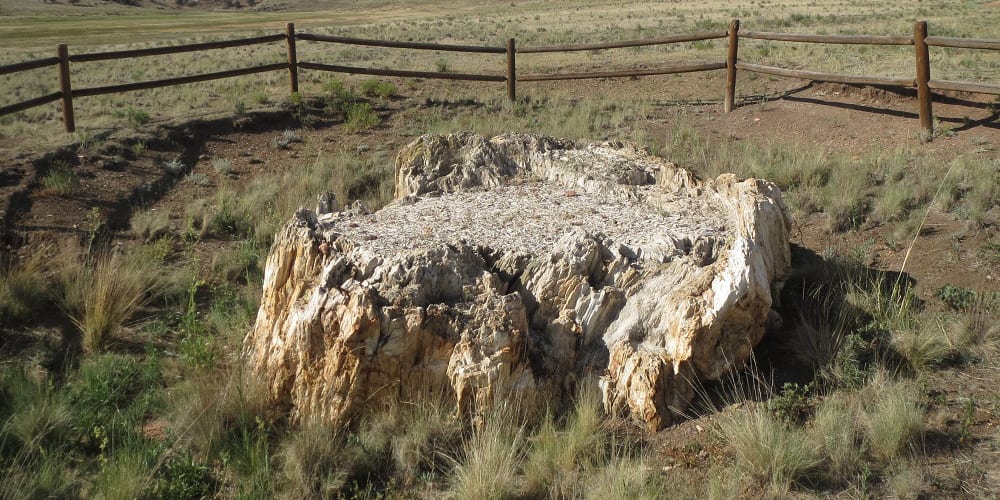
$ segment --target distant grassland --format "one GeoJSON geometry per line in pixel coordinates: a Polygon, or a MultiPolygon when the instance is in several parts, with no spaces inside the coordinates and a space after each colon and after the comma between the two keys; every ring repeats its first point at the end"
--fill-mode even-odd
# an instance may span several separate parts
{"type": "MultiPolygon", "coordinates": [[[[516,38],[519,46],[582,43],[641,38],[704,30],[724,30],[730,19],[740,18],[744,29],[827,34],[909,34],[915,20],[929,20],[931,35],[1000,38],[1000,8],[970,1],[900,2],[835,1],[675,2],[530,1],[505,3],[479,1],[445,2],[434,0],[392,3],[363,0],[356,2],[321,2],[311,7],[327,10],[278,12],[161,10],[115,7],[49,7],[34,13],[16,7],[0,18],[0,64],[52,56],[56,43],[67,43],[74,53],[207,41],[282,32],[286,22],[295,22],[299,31],[386,39],[501,46],[508,37],[516,38]]],[[[286,74],[274,73],[124,94],[77,99],[77,119],[82,127],[105,127],[118,123],[124,106],[140,107],[156,117],[183,117],[195,113],[231,111],[236,106],[252,108],[282,101],[288,94],[286,74]]],[[[792,68],[899,77],[913,76],[913,48],[802,44],[743,40],[740,49],[740,60],[792,68]]],[[[286,55],[283,42],[258,46],[117,61],[72,64],[74,88],[146,80],[283,61],[286,55]]],[[[641,48],[520,56],[518,72],[545,72],[660,65],[725,60],[725,40],[716,40],[641,48]]],[[[503,56],[483,56],[299,42],[299,60],[358,66],[503,74],[503,56]]],[[[990,82],[1000,82],[1000,53],[960,49],[932,49],[933,78],[990,82]]],[[[0,77],[0,84],[5,90],[0,105],[10,104],[58,90],[54,67],[0,77]]],[[[58,106],[53,104],[0,119],[0,135],[58,136],[58,106]]],[[[331,75],[302,70],[302,93],[318,92],[331,75]]],[[[744,94],[774,85],[772,80],[750,76],[741,79],[740,90],[744,94]]],[[[700,92],[721,87],[722,72],[683,77],[715,82],[694,86],[700,92]]],[[[494,96],[501,92],[497,84],[480,84],[470,97],[494,96]]],[[[669,99],[716,99],[716,95],[680,95],[663,96],[669,99]]]]}

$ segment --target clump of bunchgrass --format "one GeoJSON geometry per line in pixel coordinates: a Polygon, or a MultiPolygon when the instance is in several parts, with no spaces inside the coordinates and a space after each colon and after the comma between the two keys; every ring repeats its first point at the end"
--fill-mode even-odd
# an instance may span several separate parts
{"type": "MultiPolygon", "coordinates": [[[[605,464],[591,471],[584,477],[578,478],[583,482],[579,486],[583,493],[577,496],[585,499],[600,500],[608,499],[625,500],[650,500],[669,497],[668,490],[658,479],[652,468],[641,460],[627,455],[617,455],[605,464]]],[[[557,496],[550,495],[550,498],[562,498],[557,496]]]]}
{"type": "Polygon", "coordinates": [[[151,454],[149,449],[145,449],[138,445],[122,450],[105,459],[94,483],[94,495],[99,498],[119,500],[142,498],[144,493],[152,486],[156,463],[156,457],[151,454]]]}
{"type": "Polygon", "coordinates": [[[173,433],[182,444],[203,456],[209,456],[220,448],[222,442],[229,436],[231,420],[241,412],[244,402],[253,400],[240,380],[233,376],[234,371],[227,370],[220,372],[196,373],[172,388],[170,404],[173,433]]]}
{"type": "Polygon", "coordinates": [[[844,393],[831,396],[823,400],[817,407],[812,421],[811,434],[819,444],[824,458],[825,465],[819,469],[824,479],[833,484],[842,484],[851,480],[864,464],[864,453],[858,428],[857,403],[850,393],[844,393]]]}
{"type": "Polygon", "coordinates": [[[0,419],[4,420],[0,428],[0,451],[10,445],[18,447],[20,458],[24,460],[32,460],[38,457],[58,451],[64,445],[70,434],[71,416],[69,404],[46,380],[38,380],[32,377],[21,367],[12,367],[0,374],[0,392],[5,402],[5,408],[0,409],[0,419]]]}
{"type": "Polygon", "coordinates": [[[443,458],[454,453],[460,444],[462,425],[444,401],[423,401],[407,405],[401,410],[400,429],[391,439],[392,461],[396,471],[401,475],[404,482],[413,483],[422,475],[442,472],[447,466],[443,458]]]}
{"type": "Polygon", "coordinates": [[[482,420],[463,441],[459,457],[455,458],[451,484],[451,493],[459,498],[498,499],[514,497],[518,491],[518,470],[525,453],[525,428],[514,416],[514,408],[499,403],[484,415],[482,420]]]}
{"type": "Polygon", "coordinates": [[[912,383],[890,380],[888,376],[880,373],[861,394],[865,403],[861,410],[861,422],[865,431],[864,436],[869,449],[875,457],[887,463],[892,462],[913,451],[924,430],[924,423],[923,419],[925,406],[917,387],[912,383]]]}
{"type": "Polygon", "coordinates": [[[524,466],[527,490],[536,494],[546,494],[551,497],[574,497],[582,493],[587,475],[596,467],[602,464],[608,456],[607,443],[608,435],[603,423],[603,408],[599,392],[590,379],[581,385],[574,406],[561,429],[551,415],[547,416],[539,428],[530,438],[531,445],[524,466]]]}
{"type": "Polygon", "coordinates": [[[934,321],[930,320],[926,323],[915,324],[906,328],[897,329],[891,333],[891,343],[896,352],[906,360],[910,368],[918,372],[927,370],[938,366],[952,356],[955,352],[944,332],[934,321]]]}
{"type": "Polygon", "coordinates": [[[920,466],[915,463],[902,463],[892,468],[892,469],[885,481],[886,488],[893,498],[907,499],[910,498],[919,498],[923,497],[924,481],[928,476],[926,472],[922,470],[920,466]]]}
{"type": "MultiPolygon", "coordinates": [[[[208,200],[200,199],[187,204],[184,215],[184,226],[182,231],[182,235],[185,239],[192,240],[199,240],[205,237],[211,232],[213,217],[208,200]]],[[[227,191],[220,191],[220,196],[227,191]]]]}
{"type": "Polygon", "coordinates": [[[232,163],[230,160],[223,158],[217,158],[212,160],[211,164],[212,164],[214,170],[221,175],[232,175],[234,172],[232,163]]]}
{"type": "Polygon", "coordinates": [[[286,495],[298,498],[334,498],[344,485],[350,472],[350,464],[345,455],[346,440],[340,431],[327,423],[316,419],[303,424],[301,428],[293,432],[282,442],[278,456],[285,481],[286,495]]]}
{"type": "Polygon", "coordinates": [[[0,324],[9,323],[20,323],[31,319],[44,312],[48,304],[51,287],[51,279],[45,267],[52,254],[50,247],[42,247],[20,256],[12,253],[5,259],[0,257],[0,324]]]}
{"type": "Polygon", "coordinates": [[[170,226],[169,214],[165,211],[152,210],[144,210],[133,214],[131,221],[131,232],[133,236],[143,241],[149,241],[161,238],[169,234],[171,229],[170,226]]]}
{"type": "Polygon", "coordinates": [[[142,253],[133,255],[118,253],[104,253],[94,257],[88,262],[80,262],[71,256],[60,273],[60,281],[57,294],[60,305],[82,334],[82,347],[89,352],[100,350],[112,337],[118,333],[135,312],[155,298],[165,285],[158,262],[142,253]]]}
{"type": "Polygon", "coordinates": [[[0,498],[75,498],[77,491],[82,482],[78,470],[72,466],[71,459],[65,454],[54,453],[36,457],[29,457],[23,454],[16,455],[4,467],[0,468],[0,498]]]}
{"type": "Polygon", "coordinates": [[[241,240],[235,243],[233,247],[219,251],[213,257],[212,265],[213,273],[221,280],[232,283],[247,283],[259,281],[263,270],[263,260],[266,255],[266,249],[255,240],[241,240]]]}
{"type": "Polygon", "coordinates": [[[719,416],[718,431],[735,456],[738,470],[759,485],[779,490],[787,489],[792,484],[801,480],[823,462],[820,448],[803,430],[795,428],[776,416],[764,405],[748,402],[739,411],[728,411],[719,416]]]}

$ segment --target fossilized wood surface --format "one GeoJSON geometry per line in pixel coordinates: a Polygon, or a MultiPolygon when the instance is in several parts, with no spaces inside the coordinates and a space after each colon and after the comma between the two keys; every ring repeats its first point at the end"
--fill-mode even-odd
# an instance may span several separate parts
{"type": "Polygon", "coordinates": [[[396,162],[396,201],[374,214],[356,209],[319,216],[301,209],[277,236],[266,265],[262,303],[255,326],[245,339],[245,358],[252,372],[265,380],[272,400],[297,420],[312,415],[344,423],[378,400],[446,395],[460,410],[474,410],[513,393],[527,411],[563,402],[585,374],[597,374],[608,410],[631,416],[654,430],[668,424],[693,397],[692,379],[714,379],[745,360],[763,335],[773,290],[789,271],[789,219],[776,186],[756,178],[740,182],[729,174],[704,183],[686,171],[629,144],[580,143],[528,135],[502,135],[490,139],[471,134],[421,137],[402,150],[396,162]]]}

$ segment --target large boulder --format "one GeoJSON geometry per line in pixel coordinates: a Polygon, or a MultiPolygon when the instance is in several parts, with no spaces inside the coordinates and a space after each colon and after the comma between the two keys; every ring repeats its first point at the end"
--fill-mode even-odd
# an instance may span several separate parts
{"type": "Polygon", "coordinates": [[[694,381],[715,379],[743,363],[762,336],[775,291],[789,271],[789,218],[778,189],[770,182],[724,175],[708,182],[631,144],[574,142],[530,135],[503,135],[491,138],[470,134],[421,137],[405,147],[396,160],[395,201],[373,214],[359,208],[319,215],[302,208],[277,236],[266,264],[262,302],[255,326],[245,340],[245,356],[251,372],[265,381],[271,401],[294,420],[317,417],[344,424],[380,400],[414,401],[423,397],[446,397],[459,411],[476,412],[500,398],[515,397],[526,412],[563,403],[583,380],[600,385],[608,411],[630,416],[654,430],[668,424],[691,402],[694,381]]]}

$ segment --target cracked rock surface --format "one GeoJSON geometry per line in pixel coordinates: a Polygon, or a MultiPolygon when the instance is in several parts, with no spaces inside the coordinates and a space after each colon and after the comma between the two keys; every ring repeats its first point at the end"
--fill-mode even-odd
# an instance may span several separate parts
{"type": "Polygon", "coordinates": [[[471,134],[420,137],[402,150],[396,161],[395,202],[372,214],[360,208],[320,215],[301,209],[276,237],[266,267],[261,308],[243,349],[250,371],[265,382],[271,402],[295,420],[318,417],[345,424],[382,399],[405,401],[444,396],[458,411],[476,412],[500,399],[515,397],[524,411],[543,411],[571,398],[577,383],[599,383],[607,411],[627,415],[654,430],[669,424],[693,397],[692,381],[715,379],[744,362],[763,335],[773,293],[789,273],[789,219],[778,188],[766,181],[724,175],[708,182],[631,144],[575,142],[538,136],[510,134],[489,138],[471,134]]]}

